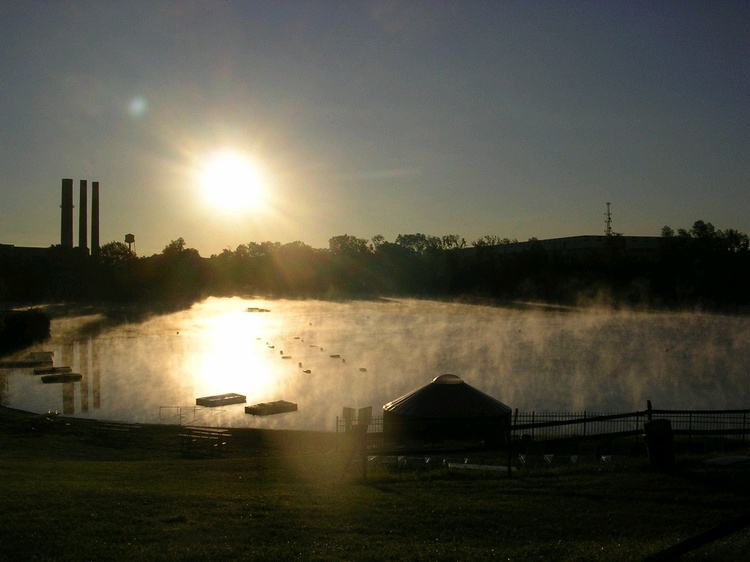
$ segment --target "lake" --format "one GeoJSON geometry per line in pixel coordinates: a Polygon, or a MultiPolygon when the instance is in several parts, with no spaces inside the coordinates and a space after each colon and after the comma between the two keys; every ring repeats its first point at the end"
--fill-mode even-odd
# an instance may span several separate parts
{"type": "Polygon", "coordinates": [[[645,409],[647,399],[660,409],[738,409],[750,407],[750,323],[748,317],[697,313],[642,312],[526,306],[507,308],[406,299],[344,302],[210,298],[187,310],[148,318],[144,322],[109,325],[98,315],[53,320],[51,340],[33,349],[54,351],[54,365],[68,365],[84,376],[80,382],[44,385],[32,369],[0,369],[0,404],[36,412],[55,410],[80,417],[151,423],[192,423],[215,426],[332,430],[344,407],[372,407],[376,417],[384,404],[446,373],[456,374],[475,387],[518,410],[620,412],[645,409]],[[232,392],[247,395],[247,405],[283,399],[299,404],[298,412],[262,417],[244,414],[244,404],[215,408],[195,408],[198,397],[232,392]]]}

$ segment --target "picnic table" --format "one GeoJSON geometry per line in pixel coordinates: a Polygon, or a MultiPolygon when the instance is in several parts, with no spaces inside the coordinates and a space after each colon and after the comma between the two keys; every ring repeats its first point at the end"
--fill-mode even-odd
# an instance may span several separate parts
{"type": "Polygon", "coordinates": [[[195,427],[189,427],[179,434],[180,440],[180,451],[183,456],[192,457],[215,457],[220,458],[227,454],[229,449],[229,441],[231,434],[227,429],[219,428],[195,427]]]}

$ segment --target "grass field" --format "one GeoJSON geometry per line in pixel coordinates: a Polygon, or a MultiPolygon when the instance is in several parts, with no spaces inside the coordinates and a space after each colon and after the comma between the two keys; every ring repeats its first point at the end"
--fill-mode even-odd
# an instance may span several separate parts
{"type": "MultiPolygon", "coordinates": [[[[348,452],[331,433],[233,430],[230,452],[223,458],[188,459],[179,455],[179,426],[146,426],[126,443],[91,439],[91,421],[45,424],[19,412],[0,408],[0,560],[551,560],[562,561],[597,560],[620,561],[641,560],[683,540],[748,512],[747,499],[750,486],[745,472],[707,471],[699,458],[681,459],[676,471],[665,473],[651,469],[646,458],[624,458],[614,464],[555,465],[516,472],[510,479],[505,472],[460,471],[444,468],[422,471],[371,470],[365,482],[358,467],[345,463],[348,452]]],[[[750,551],[750,532],[743,530],[683,556],[682,560],[743,560],[750,551]]]]}

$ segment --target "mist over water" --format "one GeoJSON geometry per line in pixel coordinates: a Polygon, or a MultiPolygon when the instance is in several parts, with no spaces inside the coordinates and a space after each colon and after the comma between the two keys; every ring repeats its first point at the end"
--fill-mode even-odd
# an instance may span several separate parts
{"type": "Polygon", "coordinates": [[[68,365],[85,376],[80,383],[44,384],[28,369],[0,370],[0,398],[4,405],[39,412],[55,410],[82,417],[161,423],[192,423],[224,426],[331,430],[343,407],[371,406],[378,416],[383,404],[425,384],[440,374],[455,373],[468,383],[518,410],[612,412],[644,409],[649,398],[656,408],[729,409],[750,407],[750,324],[747,317],[691,313],[626,312],[601,309],[503,308],[405,299],[340,303],[316,301],[279,301],[210,298],[186,310],[134,323],[86,330],[102,321],[96,316],[53,320],[51,341],[38,348],[54,351],[55,365],[68,365]],[[195,410],[195,398],[230,392],[247,395],[247,404],[285,399],[299,404],[299,412],[257,418],[244,413],[244,404],[195,410]],[[247,307],[265,308],[271,312],[246,312],[247,307]]]}

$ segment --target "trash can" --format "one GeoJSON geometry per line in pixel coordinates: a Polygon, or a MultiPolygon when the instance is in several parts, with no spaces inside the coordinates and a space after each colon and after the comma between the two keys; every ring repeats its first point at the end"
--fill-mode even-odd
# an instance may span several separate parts
{"type": "Polygon", "coordinates": [[[670,420],[666,419],[656,419],[644,423],[645,440],[647,448],[650,463],[655,467],[666,468],[673,466],[675,462],[674,434],[672,429],[670,420]]]}

